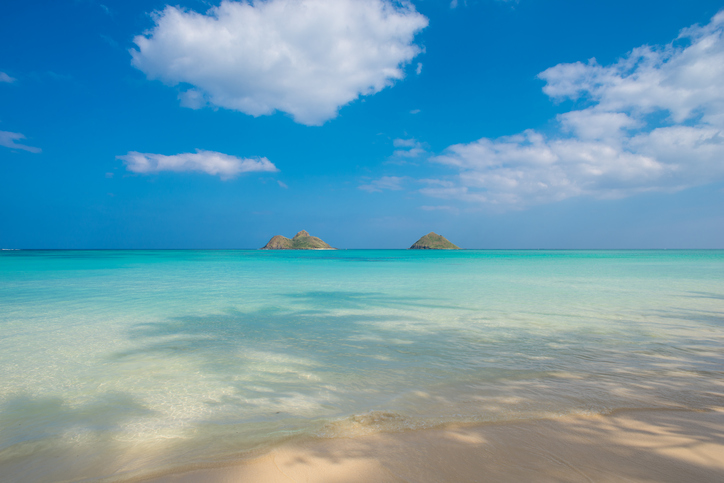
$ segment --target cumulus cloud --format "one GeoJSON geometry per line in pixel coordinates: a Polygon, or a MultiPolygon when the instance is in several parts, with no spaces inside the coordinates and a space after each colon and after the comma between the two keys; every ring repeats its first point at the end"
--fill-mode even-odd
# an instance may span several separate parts
{"type": "Polygon", "coordinates": [[[12,83],[16,81],[16,79],[10,76],[4,72],[0,72],[0,82],[8,83],[12,83]]]}
{"type": "Polygon", "coordinates": [[[366,184],[360,185],[359,189],[370,192],[380,192],[384,190],[391,190],[395,191],[404,189],[402,185],[406,180],[406,177],[384,176],[366,184]]]}
{"type": "Polygon", "coordinates": [[[432,160],[458,170],[457,177],[429,183],[421,192],[440,198],[454,198],[477,202],[521,206],[556,201],[583,195],[601,198],[618,198],[649,191],[674,191],[724,178],[724,27],[724,12],[720,12],[706,25],[684,29],[676,41],[665,46],[637,48],[612,65],[602,66],[592,59],[584,63],[560,64],[541,73],[539,77],[547,83],[542,90],[554,100],[582,100],[588,107],[558,115],[559,133],[548,137],[534,130],[496,139],[484,138],[471,143],[452,145],[432,160]]]}
{"type": "Polygon", "coordinates": [[[42,149],[38,148],[16,143],[15,142],[26,138],[24,135],[20,133],[9,132],[5,131],[0,131],[0,146],[9,147],[7,148],[24,150],[33,153],[40,153],[42,149]]]}
{"type": "Polygon", "coordinates": [[[422,51],[414,42],[415,35],[429,24],[427,18],[417,12],[411,3],[388,0],[273,0],[246,2],[223,0],[220,5],[203,14],[172,6],[154,14],[155,27],[133,39],[138,48],[131,50],[132,64],[152,79],[158,79],[170,85],[193,86],[180,97],[183,105],[196,108],[209,104],[258,116],[280,111],[291,114],[297,122],[308,125],[319,125],[336,116],[339,108],[361,96],[374,94],[405,76],[402,67],[422,51]]]}
{"type": "Polygon", "coordinates": [[[134,152],[116,157],[125,163],[127,169],[132,172],[144,174],[157,173],[164,171],[183,172],[201,172],[213,175],[217,175],[224,180],[232,178],[244,173],[255,172],[275,172],[279,170],[266,158],[240,158],[226,154],[210,151],[198,150],[194,153],[183,153],[175,155],[168,155],[134,152]]]}

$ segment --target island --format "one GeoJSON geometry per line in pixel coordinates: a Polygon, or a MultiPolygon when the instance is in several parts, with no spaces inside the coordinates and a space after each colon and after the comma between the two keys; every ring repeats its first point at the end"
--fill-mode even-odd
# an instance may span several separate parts
{"type": "Polygon", "coordinates": [[[444,237],[433,232],[430,233],[422,237],[409,248],[412,249],[461,249],[452,243],[444,237]]]}
{"type": "Polygon", "coordinates": [[[292,239],[279,235],[273,236],[271,240],[261,249],[270,250],[297,249],[318,250],[336,250],[320,238],[312,236],[306,231],[302,230],[295,235],[292,239]]]}

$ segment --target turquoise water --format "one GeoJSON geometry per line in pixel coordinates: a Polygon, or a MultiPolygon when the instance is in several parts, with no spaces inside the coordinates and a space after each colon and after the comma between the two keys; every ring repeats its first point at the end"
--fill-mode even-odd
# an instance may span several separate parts
{"type": "Polygon", "coordinates": [[[293,438],[353,436],[370,432],[427,428],[450,422],[482,422],[607,412],[618,408],[707,407],[724,405],[724,251],[453,251],[352,250],[339,251],[0,251],[0,473],[5,481],[120,480],[231,460],[293,438]]]}

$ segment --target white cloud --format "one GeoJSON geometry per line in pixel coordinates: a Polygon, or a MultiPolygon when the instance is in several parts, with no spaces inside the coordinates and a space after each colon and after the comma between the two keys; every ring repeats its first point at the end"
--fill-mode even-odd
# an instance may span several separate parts
{"type": "Polygon", "coordinates": [[[206,106],[207,102],[204,96],[203,92],[196,89],[189,89],[179,93],[178,97],[181,106],[193,109],[200,109],[206,106]]]}
{"type": "Polygon", "coordinates": [[[412,148],[420,144],[413,138],[408,139],[398,138],[393,140],[393,146],[395,147],[412,148]]]}
{"type": "Polygon", "coordinates": [[[422,63],[418,63],[416,69],[416,74],[419,75],[420,75],[422,71],[423,65],[422,63]]]}
{"type": "Polygon", "coordinates": [[[679,123],[691,118],[701,116],[701,122],[721,122],[724,109],[724,45],[722,34],[724,23],[724,12],[720,12],[704,27],[696,26],[684,29],[677,40],[689,42],[687,48],[677,48],[672,44],[662,47],[643,46],[635,49],[627,56],[610,66],[600,66],[593,58],[586,63],[560,64],[541,73],[539,77],[548,83],[543,90],[547,95],[558,99],[586,97],[597,103],[597,109],[609,112],[631,111],[635,116],[663,110],[668,113],[672,122],[679,123]]]}
{"type": "Polygon", "coordinates": [[[147,153],[130,152],[126,155],[116,157],[125,163],[128,170],[132,172],[145,174],[156,173],[164,171],[183,172],[191,171],[202,172],[212,175],[217,175],[224,180],[232,178],[244,173],[255,172],[275,172],[279,170],[266,158],[240,158],[226,154],[210,151],[198,150],[194,153],[183,153],[175,155],[167,155],[147,153]]]}
{"type": "Polygon", "coordinates": [[[33,153],[40,153],[42,149],[38,148],[16,143],[15,141],[26,139],[24,135],[20,133],[9,132],[5,131],[0,131],[0,146],[9,147],[7,148],[24,150],[33,153]]]}
{"type": "Polygon", "coordinates": [[[385,176],[378,179],[374,180],[367,184],[361,185],[360,184],[359,189],[370,192],[380,192],[384,190],[403,190],[402,184],[406,181],[407,177],[385,176]]]}
{"type": "Polygon", "coordinates": [[[564,131],[573,133],[580,139],[594,140],[599,139],[613,140],[621,137],[622,130],[640,127],[641,123],[625,113],[617,112],[607,112],[596,109],[584,109],[586,110],[572,111],[558,115],[557,118],[561,125],[564,131]]]}
{"type": "Polygon", "coordinates": [[[18,80],[10,76],[4,72],[0,72],[0,82],[8,83],[12,83],[18,80]]]}
{"type": "Polygon", "coordinates": [[[618,198],[649,191],[674,191],[724,178],[724,28],[724,11],[714,16],[709,25],[686,28],[674,43],[661,47],[640,47],[610,66],[601,66],[593,59],[586,63],[560,64],[541,73],[539,77],[547,82],[543,91],[555,100],[581,99],[589,105],[586,109],[571,111],[558,116],[560,131],[549,138],[533,130],[497,139],[481,139],[472,143],[451,146],[432,160],[456,169],[459,175],[422,189],[422,193],[441,198],[455,198],[475,202],[520,206],[556,201],[583,195],[601,198],[618,198]]]}
{"type": "Polygon", "coordinates": [[[417,12],[411,3],[386,0],[274,0],[246,2],[224,0],[204,14],[169,6],[154,15],[155,27],[134,39],[138,48],[131,51],[133,65],[142,71],[151,79],[159,79],[170,85],[193,86],[190,94],[181,95],[182,105],[199,107],[207,103],[257,116],[271,114],[277,110],[291,114],[297,123],[319,125],[336,116],[339,108],[362,96],[376,93],[403,77],[402,66],[410,62],[422,50],[413,43],[415,34],[427,26],[428,19],[417,12]]]}
{"type": "Polygon", "coordinates": [[[394,158],[417,158],[425,154],[426,154],[425,145],[413,138],[409,139],[402,139],[398,138],[393,140],[393,146],[399,149],[395,149],[392,156],[394,158]]]}

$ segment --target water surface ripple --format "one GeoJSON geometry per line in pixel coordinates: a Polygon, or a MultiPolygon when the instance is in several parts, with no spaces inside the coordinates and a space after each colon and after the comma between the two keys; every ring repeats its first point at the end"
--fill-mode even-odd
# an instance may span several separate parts
{"type": "Polygon", "coordinates": [[[608,411],[619,408],[707,407],[724,405],[724,251],[457,251],[345,250],[339,251],[18,251],[0,253],[0,471],[6,481],[123,479],[192,464],[208,464],[236,458],[291,438],[352,436],[369,432],[426,428],[450,422],[487,422],[608,411]]]}

